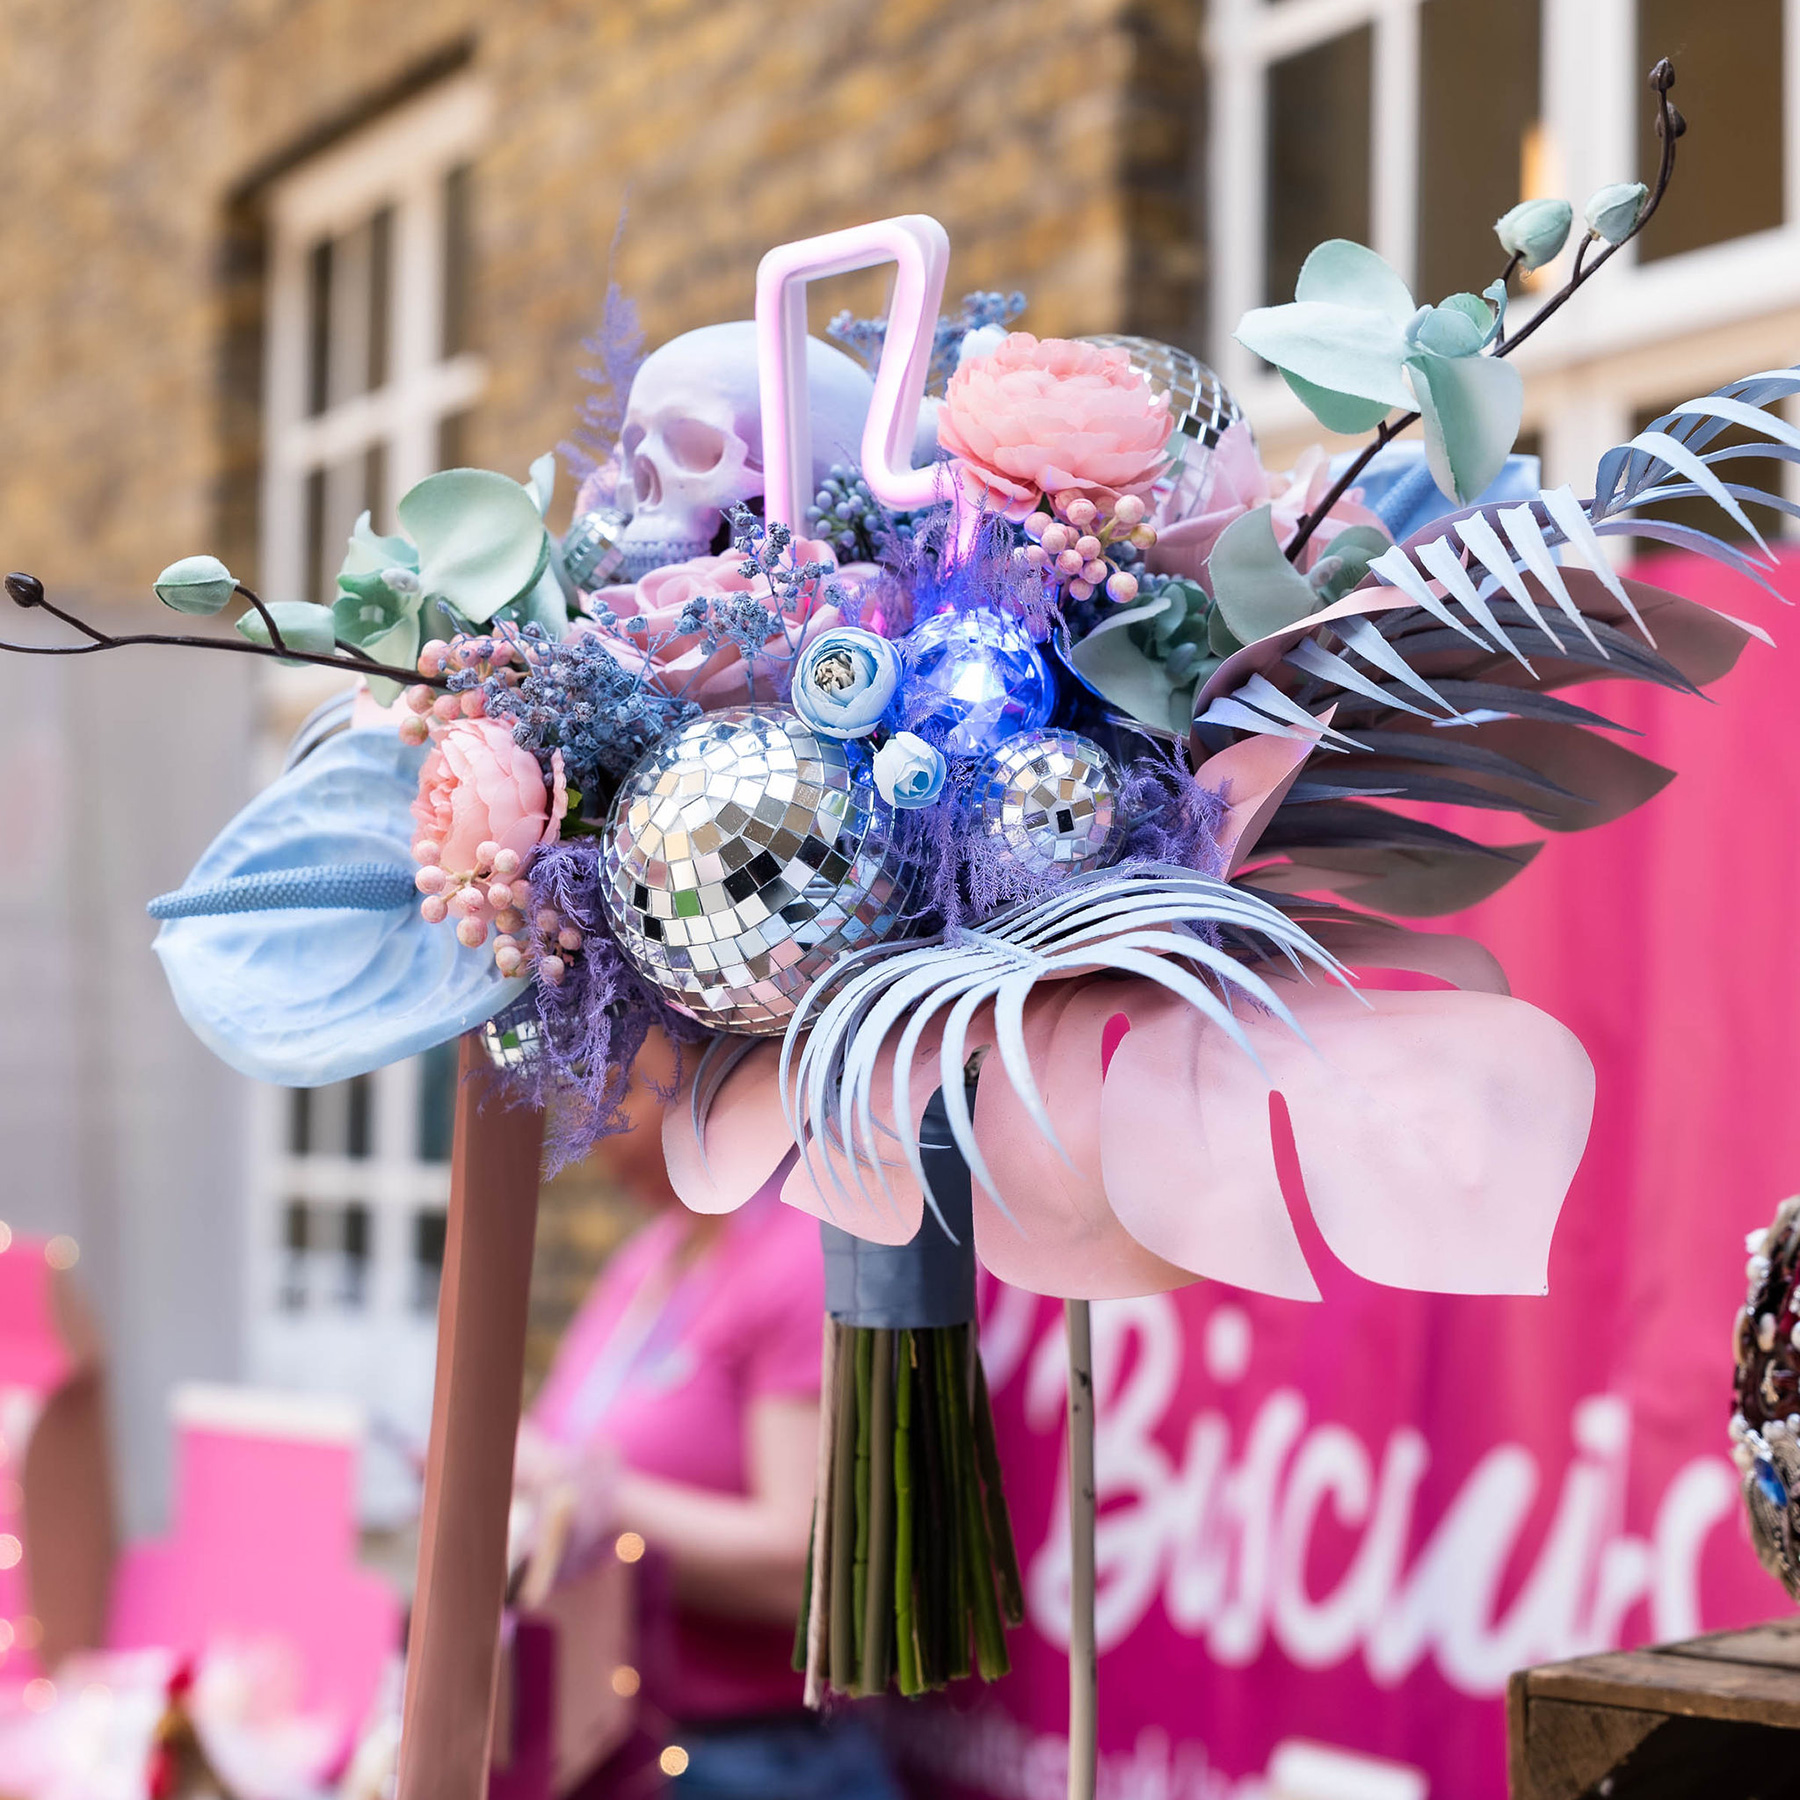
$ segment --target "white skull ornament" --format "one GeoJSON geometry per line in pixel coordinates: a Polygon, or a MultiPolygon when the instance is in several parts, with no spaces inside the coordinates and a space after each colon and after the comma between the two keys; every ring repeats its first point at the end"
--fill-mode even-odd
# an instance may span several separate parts
{"type": "MultiPolygon", "coordinates": [[[[750,320],[703,327],[673,339],[646,358],[631,385],[621,438],[618,507],[630,516],[618,542],[624,557],[623,579],[635,580],[656,568],[708,554],[714,547],[725,509],[763,492],[762,437],[755,326],[750,320]]],[[[818,339],[807,339],[807,370],[815,486],[834,462],[857,463],[863,426],[873,390],[872,378],[856,361],[818,339]]]]}

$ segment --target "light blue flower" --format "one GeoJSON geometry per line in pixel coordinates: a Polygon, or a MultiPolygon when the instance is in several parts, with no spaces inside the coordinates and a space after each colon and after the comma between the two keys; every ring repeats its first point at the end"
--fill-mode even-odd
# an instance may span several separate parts
{"type": "Polygon", "coordinates": [[[1648,190],[1642,182],[1608,184],[1590,197],[1584,209],[1584,216],[1591,234],[1616,245],[1629,235],[1636,225],[1648,196],[1648,190]]]}
{"type": "Polygon", "coordinates": [[[1569,202],[1561,199],[1540,198],[1520,202],[1495,222],[1494,229],[1504,251],[1520,259],[1520,268],[1532,272],[1551,260],[1563,249],[1572,225],[1572,208],[1569,202]]]}
{"type": "Polygon", "coordinates": [[[405,746],[391,729],[359,729],[330,738],[249,803],[202,856],[182,888],[152,907],[164,923],[154,944],[182,1014],[213,1052],[251,1078],[294,1087],[342,1081],[452,1039],[484,1021],[527,990],[525,980],[500,977],[490,955],[468,953],[447,925],[429,925],[420,914],[408,845],[415,827],[410,809],[426,749],[405,746]]]}
{"type": "Polygon", "coordinates": [[[882,798],[896,809],[915,809],[931,805],[941,794],[947,775],[947,761],[935,747],[912,733],[901,731],[889,738],[875,753],[873,760],[873,777],[882,798]]]}
{"type": "Polygon", "coordinates": [[[1483,296],[1459,293],[1435,307],[1419,307],[1402,279],[1373,251],[1346,240],[1330,240],[1314,249],[1301,270],[1294,304],[1252,310],[1242,318],[1236,336],[1246,347],[1272,364],[1327,429],[1348,435],[1369,431],[1398,408],[1420,412],[1431,471],[1445,493],[1465,505],[1494,478],[1516,439],[1522,408],[1522,381],[1516,369],[1486,351],[1498,334],[1505,300],[1504,285],[1496,281],[1483,296]]]}
{"type": "Polygon", "coordinates": [[[235,593],[236,583],[228,568],[217,558],[209,555],[196,555],[181,559],[165,568],[154,583],[154,590],[161,601],[172,609],[191,615],[212,615],[222,610],[235,593]]]}
{"type": "Polygon", "coordinates": [[[805,646],[795,660],[789,696],[795,711],[809,726],[827,736],[840,739],[863,737],[872,733],[893,700],[902,673],[900,655],[889,641],[861,628],[840,625],[822,633],[805,646]]]}

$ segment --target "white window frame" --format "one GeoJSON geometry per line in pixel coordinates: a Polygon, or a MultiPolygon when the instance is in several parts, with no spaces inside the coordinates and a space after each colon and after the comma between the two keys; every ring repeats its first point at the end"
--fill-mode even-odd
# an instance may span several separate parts
{"type": "MultiPolygon", "coordinates": [[[[1543,433],[1547,477],[1557,481],[1589,475],[1598,455],[1628,434],[1632,413],[1680,391],[1701,391],[1740,373],[1800,359],[1800,224],[1800,0],[1784,0],[1784,224],[1773,230],[1640,265],[1630,246],[1516,359],[1527,381],[1526,427],[1543,433]]],[[[1212,83],[1209,164],[1212,360],[1270,446],[1278,451],[1320,435],[1315,421],[1279,378],[1264,370],[1231,336],[1247,308],[1288,298],[1263,295],[1268,68],[1275,62],[1367,24],[1373,26],[1371,204],[1373,246],[1410,282],[1415,261],[1420,67],[1419,9],[1431,0],[1210,0],[1203,45],[1212,83]]],[[[1581,203],[1588,194],[1637,170],[1639,117],[1649,102],[1633,0],[1540,0],[1546,188],[1581,203]]],[[[1560,287],[1568,251],[1539,292],[1560,287]]],[[[1514,304],[1521,323],[1536,301],[1530,297],[1514,304]]]]}
{"type": "MultiPolygon", "coordinates": [[[[267,195],[269,246],[265,355],[260,575],[266,599],[308,599],[307,482],[312,471],[383,446],[388,504],[436,468],[441,424],[477,403],[489,378],[485,361],[472,352],[443,355],[447,176],[476,158],[492,121],[490,90],[475,76],[459,76],[393,111],[278,179],[267,195]],[[309,267],[313,246],[362,226],[382,207],[392,208],[386,374],[382,386],[309,413],[309,267]]],[[[244,1307],[245,1366],[254,1384],[354,1399],[376,1429],[362,1464],[364,1522],[388,1526],[404,1519],[417,1498],[413,1472],[392,1447],[396,1435],[424,1448],[435,1359],[435,1308],[416,1304],[414,1231],[418,1213],[447,1210],[450,1166],[418,1158],[420,1062],[413,1059],[372,1073],[367,1157],[292,1154],[290,1091],[261,1084],[253,1088],[249,1115],[244,1307]],[[368,1208],[369,1239],[363,1298],[355,1308],[338,1303],[326,1271],[315,1268],[305,1307],[284,1307],[286,1207],[294,1199],[331,1208],[355,1202],[368,1208]]],[[[297,718],[346,680],[333,672],[266,666],[260,761],[271,778],[297,718]]]]}
{"type": "Polygon", "coordinates": [[[487,133],[492,111],[489,90],[477,77],[454,78],[386,116],[277,181],[269,194],[269,303],[265,367],[261,566],[266,599],[316,598],[303,592],[307,566],[305,484],[310,472],[381,444],[386,446],[389,490],[396,497],[435,469],[440,423],[475,404],[487,383],[487,364],[473,351],[443,357],[444,180],[451,170],[471,159],[487,133]],[[308,257],[316,240],[358,226],[385,204],[394,207],[388,371],[385,385],[308,417],[308,257]]]}

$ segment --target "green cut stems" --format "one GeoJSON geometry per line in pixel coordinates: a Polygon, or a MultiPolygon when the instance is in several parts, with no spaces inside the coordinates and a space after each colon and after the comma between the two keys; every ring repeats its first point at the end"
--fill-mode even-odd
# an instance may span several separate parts
{"type": "Polygon", "coordinates": [[[867,1495],[868,1548],[865,1599],[862,1620],[860,1690],[864,1695],[882,1693],[888,1684],[890,1647],[895,1624],[892,1608],[894,1481],[894,1333],[888,1329],[871,1330],[869,1396],[866,1437],[869,1445],[866,1489],[867,1495]]]}
{"type": "Polygon", "coordinates": [[[855,1635],[856,1684],[860,1686],[862,1670],[866,1663],[867,1587],[871,1531],[871,1426],[873,1355],[873,1331],[865,1329],[855,1331],[856,1430],[854,1460],[855,1529],[852,1578],[852,1616],[855,1635]]]}
{"type": "Polygon", "coordinates": [[[947,1672],[951,1678],[965,1678],[971,1671],[970,1642],[971,1584],[968,1579],[970,1551],[965,1526],[964,1497],[969,1477],[963,1450],[966,1402],[957,1389],[953,1360],[954,1330],[934,1331],[939,1422],[944,1455],[946,1500],[944,1522],[949,1573],[949,1625],[947,1672]]]}
{"type": "Polygon", "coordinates": [[[910,1331],[899,1332],[893,1455],[895,1522],[894,1588],[896,1622],[896,1674],[901,1693],[910,1697],[923,1691],[915,1632],[914,1595],[913,1385],[912,1374],[915,1362],[915,1334],[910,1331]]]}
{"type": "Polygon", "coordinates": [[[954,1402],[959,1473],[958,1488],[962,1502],[966,1585],[971,1598],[976,1667],[984,1680],[995,1681],[1011,1669],[995,1594],[994,1547],[990,1539],[977,1465],[973,1411],[974,1393],[968,1361],[969,1333],[952,1329],[944,1334],[954,1402]]]}
{"type": "Polygon", "coordinates": [[[831,1584],[827,1665],[831,1685],[841,1692],[850,1692],[856,1677],[854,1600],[856,1405],[856,1331],[840,1330],[838,1348],[838,1409],[829,1512],[831,1584]]]}

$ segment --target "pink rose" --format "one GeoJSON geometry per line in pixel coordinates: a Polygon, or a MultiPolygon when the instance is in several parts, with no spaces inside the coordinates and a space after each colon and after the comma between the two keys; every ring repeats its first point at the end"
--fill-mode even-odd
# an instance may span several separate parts
{"type": "Polygon", "coordinates": [[[1041,496],[1078,491],[1106,511],[1121,494],[1147,495],[1163,471],[1172,423],[1166,394],[1157,394],[1131,366],[1125,350],[1015,332],[992,353],[963,364],[950,379],[938,418],[939,443],[959,461],[964,482],[985,494],[988,504],[1017,520],[1033,510],[1041,496]]]}
{"type": "Polygon", "coordinates": [[[554,837],[568,802],[558,755],[554,775],[555,796],[550,795],[535,755],[514,743],[510,725],[484,717],[454,720],[437,735],[420,771],[419,790],[411,807],[421,838],[439,845],[435,864],[452,874],[468,874],[476,870],[478,846],[489,841],[525,857],[533,847],[554,837]]]}
{"type": "MultiPolygon", "coordinates": [[[[1325,450],[1310,445],[1292,471],[1272,474],[1262,466],[1249,425],[1239,422],[1224,432],[1208,461],[1195,512],[1175,521],[1156,520],[1158,539],[1145,558],[1151,572],[1184,576],[1206,585],[1206,563],[1221,532],[1238,517],[1267,503],[1277,540],[1283,547],[1292,539],[1302,518],[1323,499],[1333,482],[1325,450]]],[[[1359,503],[1361,490],[1352,488],[1336,503],[1302,549],[1299,565],[1304,573],[1323,554],[1336,532],[1357,524],[1383,529],[1377,516],[1359,503]]]]}
{"type": "MultiPolygon", "coordinates": [[[[734,551],[721,555],[700,557],[652,571],[635,584],[606,587],[595,596],[622,622],[641,617],[647,627],[642,634],[591,623],[575,625],[577,630],[603,631],[614,654],[629,667],[646,669],[665,692],[689,699],[708,711],[751,701],[785,699],[786,672],[794,646],[839,622],[838,609],[824,599],[824,582],[811,583],[801,594],[795,612],[783,615],[787,630],[768,639],[765,652],[747,661],[739,645],[728,641],[708,650],[703,631],[676,632],[682,615],[692,601],[744,594],[756,596],[772,608],[775,603],[765,576],[743,577],[744,556],[734,551]]],[[[796,563],[821,562],[835,569],[835,558],[828,543],[795,538],[791,553],[796,563]]]]}

